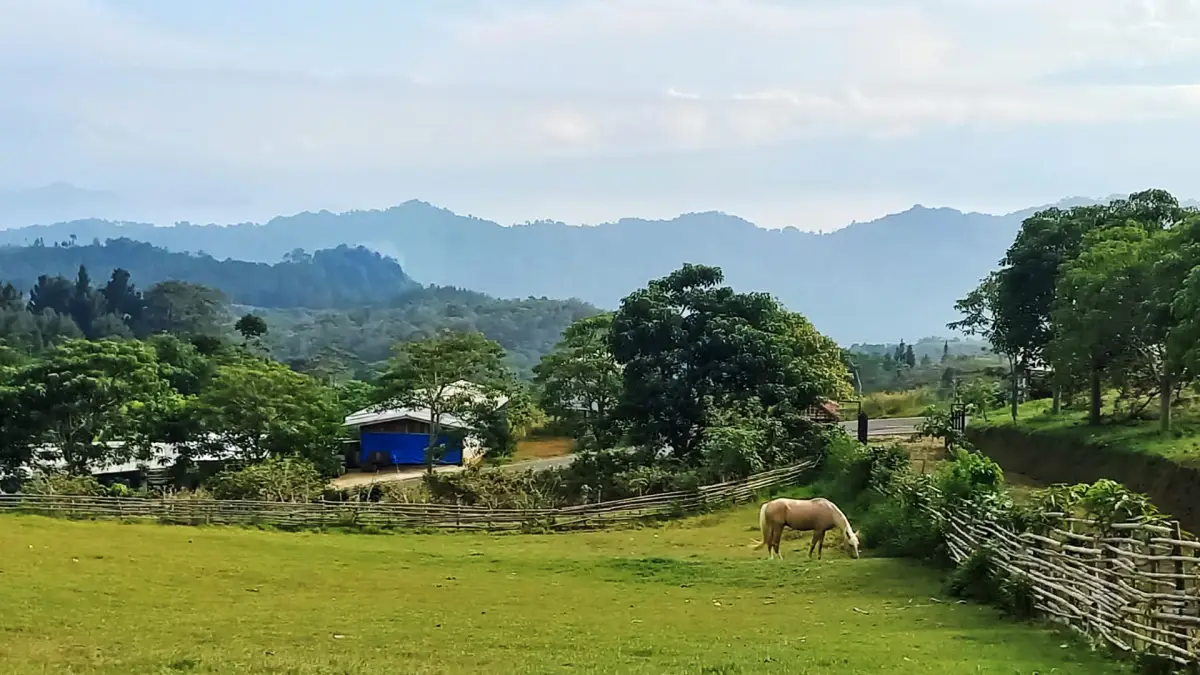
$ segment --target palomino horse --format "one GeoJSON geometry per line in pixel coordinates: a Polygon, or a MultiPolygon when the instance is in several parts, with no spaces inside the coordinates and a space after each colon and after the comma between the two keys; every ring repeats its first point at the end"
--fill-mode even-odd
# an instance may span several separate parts
{"type": "Polygon", "coordinates": [[[756,551],[764,546],[768,546],[769,560],[774,554],[782,558],[780,543],[785,526],[798,531],[813,531],[809,554],[810,558],[815,548],[820,559],[827,530],[840,529],[844,534],[852,558],[859,558],[858,538],[845,515],[833,502],[822,498],[803,500],[778,498],[763,504],[760,509],[759,524],[763,539],[754,547],[756,551]]]}

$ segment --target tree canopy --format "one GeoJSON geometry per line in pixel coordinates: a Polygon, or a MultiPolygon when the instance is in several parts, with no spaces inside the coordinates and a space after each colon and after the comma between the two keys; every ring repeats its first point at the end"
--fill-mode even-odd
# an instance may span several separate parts
{"type": "Polygon", "coordinates": [[[1163,190],[1146,190],[1106,204],[1040,211],[1026,219],[998,269],[956,305],[965,317],[951,326],[981,335],[1012,360],[1014,417],[1016,413],[1016,384],[1021,370],[1042,364],[1052,367],[1057,388],[1068,393],[1087,389],[1091,423],[1101,423],[1103,391],[1110,386],[1119,392],[1113,403],[1127,414],[1139,414],[1153,397],[1159,397],[1158,413],[1165,429],[1169,428],[1171,401],[1175,390],[1193,376],[1188,346],[1194,343],[1192,301],[1188,283],[1200,264],[1195,210],[1182,207],[1174,197],[1163,190]]]}

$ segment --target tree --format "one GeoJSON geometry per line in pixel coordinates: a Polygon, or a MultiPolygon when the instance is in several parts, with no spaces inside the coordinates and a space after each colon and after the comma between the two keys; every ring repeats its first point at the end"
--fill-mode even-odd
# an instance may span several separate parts
{"type": "Polygon", "coordinates": [[[944,342],[943,350],[941,358],[941,363],[945,364],[949,359],[950,354],[949,349],[948,341],[944,342]]]}
{"type": "Polygon", "coordinates": [[[96,335],[94,324],[97,319],[104,313],[101,299],[96,294],[91,285],[90,277],[85,266],[80,265],[77,274],[76,280],[69,303],[70,316],[86,337],[95,339],[96,335]]]}
{"type": "Polygon", "coordinates": [[[135,326],[141,321],[144,301],[141,294],[130,281],[130,274],[126,269],[118,268],[112,271],[110,279],[99,293],[103,297],[105,312],[115,315],[129,326],[135,326]]]}
{"type": "Polygon", "coordinates": [[[74,287],[70,281],[61,276],[40,275],[30,292],[28,309],[31,313],[41,314],[51,310],[61,315],[70,313],[71,300],[74,287]]]}
{"type": "Polygon", "coordinates": [[[1013,420],[1017,420],[1019,405],[1019,381],[1022,359],[1028,357],[1028,348],[1013,337],[1007,332],[1014,323],[1003,319],[1002,313],[1007,309],[1001,304],[999,273],[993,272],[965,297],[956,302],[955,309],[963,314],[963,318],[947,325],[953,330],[959,330],[968,335],[977,335],[987,340],[994,350],[1008,359],[1010,383],[1010,412],[1013,420]]]}
{"type": "Polygon", "coordinates": [[[267,334],[268,328],[266,321],[261,317],[248,312],[239,319],[234,325],[234,329],[241,334],[245,342],[248,343],[252,340],[261,338],[267,334]]]}
{"type": "Polygon", "coordinates": [[[613,315],[607,313],[579,320],[569,326],[555,349],[544,357],[534,369],[535,380],[540,392],[538,401],[544,411],[564,425],[568,433],[577,440],[587,439],[601,447],[610,447],[618,440],[619,432],[614,426],[612,414],[620,395],[621,371],[610,350],[608,340],[613,315]]]}
{"type": "MultiPolygon", "coordinates": [[[[823,394],[814,364],[798,356],[804,350],[792,334],[797,322],[773,297],[760,293],[736,293],[724,285],[720,268],[686,264],[680,269],[627,296],[614,316],[609,339],[613,355],[623,369],[619,415],[630,424],[631,440],[648,448],[670,447],[676,456],[691,466],[702,464],[701,440],[716,412],[756,398],[766,414],[786,422],[796,438],[807,428],[800,414],[823,394]]],[[[841,382],[848,380],[838,352],[834,360],[842,369],[841,382]]]]}
{"type": "Polygon", "coordinates": [[[429,444],[424,455],[427,471],[432,473],[446,421],[454,419],[468,430],[479,426],[483,412],[500,408],[514,384],[514,378],[504,362],[505,352],[499,344],[475,332],[442,332],[438,336],[396,345],[393,355],[380,379],[380,407],[401,407],[430,411],[429,444]]]}
{"type": "Polygon", "coordinates": [[[33,460],[35,447],[45,444],[54,447],[50,459],[60,459],[71,473],[86,473],[91,467],[135,458],[149,449],[156,418],[180,405],[179,397],[161,376],[154,351],[146,345],[132,342],[72,340],[53,348],[42,358],[20,367],[11,373],[5,391],[5,408],[8,412],[0,423],[4,428],[2,436],[14,444],[13,450],[23,463],[33,460]]]}
{"type": "Polygon", "coordinates": [[[24,308],[24,303],[23,293],[11,283],[6,283],[0,286],[0,311],[14,311],[24,308]]]}
{"type": "Polygon", "coordinates": [[[910,369],[916,367],[916,360],[915,355],[913,349],[911,345],[907,345],[904,352],[904,362],[910,369]]]}
{"type": "Polygon", "coordinates": [[[142,321],[136,333],[143,336],[161,332],[171,333],[183,336],[202,335],[218,335],[226,328],[226,303],[224,295],[215,289],[191,283],[175,281],[166,281],[151,286],[144,295],[145,307],[142,321]]]}
{"type": "Polygon", "coordinates": [[[199,396],[195,405],[196,414],[203,428],[218,440],[220,450],[244,460],[259,461],[271,457],[300,456],[310,461],[327,475],[335,472],[339,450],[339,436],[343,419],[335,393],[309,376],[294,371],[279,363],[243,353],[218,366],[212,379],[199,396]]]}

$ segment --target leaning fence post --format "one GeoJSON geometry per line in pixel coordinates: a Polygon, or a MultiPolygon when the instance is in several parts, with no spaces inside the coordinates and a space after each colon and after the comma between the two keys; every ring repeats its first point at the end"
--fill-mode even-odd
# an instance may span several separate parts
{"type": "MultiPolygon", "coordinates": [[[[1183,550],[1178,542],[1182,541],[1182,531],[1180,523],[1176,520],[1172,525],[1172,537],[1174,541],[1171,550],[1171,554],[1174,559],[1174,579],[1176,595],[1181,597],[1182,603],[1175,611],[1181,616],[1186,613],[1186,594],[1185,567],[1182,558],[1184,554],[1183,550]]],[[[1179,647],[1186,650],[1189,648],[1189,640],[1191,629],[1181,620],[1175,625],[1188,637],[1179,637],[1176,641],[1179,647]]]]}

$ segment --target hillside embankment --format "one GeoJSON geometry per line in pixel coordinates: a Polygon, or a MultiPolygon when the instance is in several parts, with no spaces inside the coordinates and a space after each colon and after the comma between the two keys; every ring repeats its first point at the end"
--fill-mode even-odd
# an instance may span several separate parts
{"type": "Polygon", "coordinates": [[[1019,473],[1042,483],[1090,483],[1103,478],[1115,480],[1134,490],[1148,495],[1159,508],[1179,520],[1183,528],[1193,532],[1200,532],[1200,470],[1157,455],[1129,450],[1115,445],[1100,445],[1048,432],[1033,431],[1012,426],[983,426],[968,429],[968,438],[979,450],[993,459],[1007,472],[1019,473]]]}

